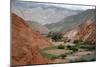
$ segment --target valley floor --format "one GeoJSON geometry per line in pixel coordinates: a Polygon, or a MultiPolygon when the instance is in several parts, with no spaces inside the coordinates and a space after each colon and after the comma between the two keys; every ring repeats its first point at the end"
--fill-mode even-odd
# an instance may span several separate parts
{"type": "Polygon", "coordinates": [[[79,44],[78,47],[76,45],[76,44],[68,42],[67,43],[59,42],[53,42],[53,45],[55,45],[49,48],[42,49],[42,56],[45,57],[49,58],[53,61],[50,63],[69,63],[78,62],[82,62],[95,61],[96,59],[96,53],[95,48],[92,48],[96,46],[92,45],[90,46],[94,46],[90,49],[89,45],[88,47],[85,46],[88,46],[84,44],[85,48],[82,46],[81,45],[81,48],[79,44]],[[76,50],[76,46],[77,48],[78,50],[76,50]],[[70,48],[72,49],[69,49],[70,48]]]}

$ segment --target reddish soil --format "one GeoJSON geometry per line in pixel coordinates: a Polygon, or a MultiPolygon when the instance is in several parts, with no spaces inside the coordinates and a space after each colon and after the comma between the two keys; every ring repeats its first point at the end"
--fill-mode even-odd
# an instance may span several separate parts
{"type": "Polygon", "coordinates": [[[34,30],[31,29],[23,19],[13,13],[12,14],[12,65],[22,65],[37,64],[47,64],[51,61],[49,59],[45,58],[42,57],[39,52],[39,49],[42,48],[51,46],[51,44],[46,38],[41,35],[40,34],[38,31],[34,30]]]}
{"type": "Polygon", "coordinates": [[[84,24],[82,24],[78,27],[81,27],[78,29],[80,29],[78,33],[78,35],[81,35],[78,37],[81,37],[79,38],[85,41],[92,42],[90,43],[95,43],[96,41],[96,22],[93,20],[89,20],[84,24]]]}
{"type": "Polygon", "coordinates": [[[66,41],[68,40],[72,41],[76,40],[80,40],[92,43],[92,44],[96,43],[96,24],[95,20],[92,20],[90,19],[88,20],[84,23],[81,24],[75,28],[73,28],[73,29],[69,31],[64,34],[64,37],[66,41]]]}

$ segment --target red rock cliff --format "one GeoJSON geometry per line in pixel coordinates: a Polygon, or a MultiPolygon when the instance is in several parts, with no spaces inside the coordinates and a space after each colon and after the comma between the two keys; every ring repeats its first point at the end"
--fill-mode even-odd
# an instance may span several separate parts
{"type": "Polygon", "coordinates": [[[79,38],[84,41],[86,41],[92,43],[96,43],[96,22],[93,20],[89,20],[85,23],[80,25],[79,27],[79,31],[77,35],[79,35],[79,38]]]}
{"type": "Polygon", "coordinates": [[[80,40],[92,43],[92,44],[96,43],[96,24],[95,20],[89,19],[91,20],[87,20],[87,21],[72,29],[64,34],[64,37],[67,41],[69,38],[70,41],[79,40],[80,40]]]}
{"type": "Polygon", "coordinates": [[[12,65],[21,65],[36,64],[45,64],[50,62],[50,60],[48,59],[42,58],[42,57],[39,52],[39,48],[47,47],[51,45],[51,44],[46,38],[41,35],[40,34],[39,32],[31,29],[26,23],[23,19],[13,13],[12,14],[12,65]]]}

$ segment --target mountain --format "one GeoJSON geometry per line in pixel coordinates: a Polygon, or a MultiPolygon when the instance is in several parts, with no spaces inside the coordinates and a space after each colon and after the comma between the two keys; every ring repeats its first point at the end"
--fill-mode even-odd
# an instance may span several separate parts
{"type": "Polygon", "coordinates": [[[27,21],[27,23],[34,31],[34,29],[39,31],[41,34],[48,34],[49,33],[49,29],[43,25],[37,22],[31,21],[27,21]]]}
{"type": "Polygon", "coordinates": [[[77,40],[81,41],[79,40],[93,44],[97,43],[96,42],[96,22],[97,21],[93,20],[90,19],[85,22],[86,23],[81,24],[74,28],[69,31],[68,30],[65,34],[64,32],[64,37],[65,41],[69,41],[73,42],[77,40]]]}
{"type": "MultiPolygon", "coordinates": [[[[81,41],[79,40],[93,44],[97,43],[96,42],[96,20],[95,16],[96,16],[94,12],[94,14],[90,13],[85,15],[87,15],[85,22],[84,20],[84,23],[79,24],[78,26],[74,27],[68,31],[67,30],[64,34],[64,38],[66,41],[70,41],[75,42],[73,41],[77,40],[81,41]]],[[[94,10],[93,9],[93,11],[94,11],[94,10]]]]}
{"type": "Polygon", "coordinates": [[[77,35],[79,38],[80,39],[84,41],[91,42],[89,43],[95,44],[96,42],[96,21],[94,20],[88,20],[86,23],[79,26],[79,28],[80,26],[79,31],[77,35]]]}
{"type": "Polygon", "coordinates": [[[89,9],[87,10],[82,12],[77,14],[77,15],[70,16],[65,18],[59,22],[55,23],[47,24],[45,26],[52,31],[60,32],[64,32],[69,30],[74,27],[81,24],[82,23],[83,23],[90,18],[94,17],[95,15],[95,9],[89,9]]]}
{"type": "Polygon", "coordinates": [[[53,23],[58,22],[62,19],[69,16],[73,15],[77,15],[76,14],[81,12],[84,10],[80,11],[82,10],[75,10],[67,8],[62,7],[60,7],[64,5],[59,4],[54,4],[42,3],[30,2],[16,1],[18,2],[14,2],[10,5],[12,5],[12,9],[11,9],[13,13],[14,13],[23,18],[24,20],[35,21],[42,24],[53,23]]]}
{"type": "Polygon", "coordinates": [[[46,58],[43,58],[40,54],[40,48],[50,47],[51,45],[51,43],[47,40],[49,39],[47,39],[40,34],[40,32],[34,29],[35,30],[31,29],[31,27],[26,23],[28,22],[26,22],[20,17],[13,13],[11,14],[12,20],[12,65],[22,65],[37,64],[46,64],[50,62],[50,60],[46,58]]]}

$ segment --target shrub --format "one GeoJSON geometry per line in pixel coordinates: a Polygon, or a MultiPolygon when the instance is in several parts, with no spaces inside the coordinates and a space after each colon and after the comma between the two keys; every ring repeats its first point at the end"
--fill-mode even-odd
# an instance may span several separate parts
{"type": "Polygon", "coordinates": [[[57,59],[58,57],[59,56],[54,56],[54,55],[49,58],[53,59],[57,59]]]}
{"type": "Polygon", "coordinates": [[[83,42],[81,39],[79,40],[74,40],[73,44],[74,43],[77,44],[83,42]]]}
{"type": "Polygon", "coordinates": [[[74,52],[78,51],[78,46],[72,46],[68,45],[67,48],[74,51],[74,52]]]}
{"type": "Polygon", "coordinates": [[[73,48],[75,47],[72,48],[72,49],[74,52],[78,51],[78,47],[73,48]]]}
{"type": "Polygon", "coordinates": [[[47,36],[47,37],[51,37],[52,36],[52,32],[49,32],[47,36]]]}
{"type": "Polygon", "coordinates": [[[53,40],[56,41],[62,40],[61,39],[63,38],[62,33],[54,32],[48,32],[50,33],[46,36],[49,37],[53,40]]]}
{"type": "Polygon", "coordinates": [[[60,55],[62,59],[65,59],[66,55],[67,56],[66,52],[65,54],[60,55]]]}
{"type": "Polygon", "coordinates": [[[75,44],[79,42],[78,40],[74,40],[73,44],[74,42],[75,44]]]}
{"type": "Polygon", "coordinates": [[[64,45],[60,44],[58,47],[58,49],[64,49],[66,47],[64,45]]]}
{"type": "Polygon", "coordinates": [[[72,46],[68,45],[67,48],[70,49],[71,49],[72,46]]]}
{"type": "Polygon", "coordinates": [[[92,45],[86,44],[85,45],[81,45],[80,48],[87,49],[88,50],[92,50],[96,49],[96,45],[92,45]]]}

